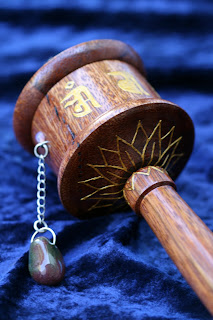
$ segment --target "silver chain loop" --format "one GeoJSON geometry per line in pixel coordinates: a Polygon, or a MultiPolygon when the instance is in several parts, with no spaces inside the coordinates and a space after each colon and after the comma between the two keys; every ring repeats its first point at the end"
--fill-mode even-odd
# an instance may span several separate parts
{"type": "Polygon", "coordinates": [[[45,220],[45,216],[46,194],[46,182],[45,161],[46,156],[47,158],[48,152],[48,145],[49,141],[46,141],[39,143],[35,146],[34,151],[35,156],[38,158],[37,180],[37,219],[34,223],[33,226],[35,231],[31,239],[31,243],[33,241],[35,236],[39,233],[43,233],[47,231],[51,232],[53,236],[53,243],[55,244],[56,239],[56,235],[52,229],[48,227],[48,224],[43,220],[45,220]],[[39,153],[38,149],[40,148],[40,147],[44,149],[44,153],[39,153]]]}
{"type": "Polygon", "coordinates": [[[45,163],[45,159],[48,153],[48,150],[47,141],[44,142],[36,145],[34,149],[34,153],[37,158],[38,158],[37,181],[37,221],[35,221],[34,226],[35,231],[37,231],[43,227],[48,227],[48,226],[45,221],[45,223],[44,224],[45,214],[46,194],[46,180],[45,163]],[[44,154],[38,153],[38,148],[40,147],[44,148],[45,153],[44,154]],[[38,225],[39,223],[40,227],[39,229],[38,225]]]}

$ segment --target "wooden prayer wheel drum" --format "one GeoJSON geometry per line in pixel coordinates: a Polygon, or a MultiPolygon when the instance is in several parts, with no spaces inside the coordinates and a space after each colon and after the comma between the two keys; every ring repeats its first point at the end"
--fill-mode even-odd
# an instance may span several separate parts
{"type": "Polygon", "coordinates": [[[16,135],[19,141],[27,150],[32,151],[35,144],[43,140],[50,140],[50,149],[47,161],[50,166],[58,176],[58,189],[61,200],[66,209],[73,214],[81,218],[86,218],[107,212],[115,211],[124,203],[123,188],[128,177],[137,170],[148,165],[158,165],[166,169],[173,178],[177,176],[184,166],[191,152],[193,144],[194,132],[192,121],[183,109],[172,103],[161,99],[145,78],[145,72],[140,58],[132,48],[122,42],[110,40],[100,40],[78,45],[61,53],[46,63],[32,78],[22,92],[17,102],[14,118],[14,124],[16,135]]]}
{"type": "Polygon", "coordinates": [[[14,115],[14,127],[17,138],[26,150],[32,152],[35,144],[47,140],[49,141],[49,153],[47,161],[58,177],[58,189],[61,200],[65,208],[74,215],[80,218],[87,218],[117,210],[124,205],[125,199],[136,212],[143,215],[183,275],[193,288],[211,313],[213,313],[213,238],[211,232],[174,190],[175,186],[170,176],[175,179],[184,167],[192,151],[194,136],[193,124],[187,113],[177,105],[161,98],[146,80],[145,73],[141,59],[133,49],[120,41],[110,40],[98,40],[81,44],[64,51],[47,62],[31,79],[22,91],[17,102],[14,115]]]}

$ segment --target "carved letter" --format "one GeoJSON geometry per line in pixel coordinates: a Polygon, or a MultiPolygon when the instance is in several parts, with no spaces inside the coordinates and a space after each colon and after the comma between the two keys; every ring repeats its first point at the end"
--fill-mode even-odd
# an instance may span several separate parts
{"type": "Polygon", "coordinates": [[[92,106],[96,108],[100,108],[101,106],[94,98],[86,86],[81,85],[73,89],[74,84],[75,85],[74,81],[71,81],[67,83],[65,88],[67,89],[71,89],[71,90],[61,102],[62,103],[66,101],[67,101],[65,105],[64,106],[65,109],[69,107],[74,106],[74,110],[73,115],[76,117],[83,117],[87,115],[92,112],[92,110],[90,106],[92,106]],[[68,101],[66,100],[71,99],[68,101]]]}
{"type": "Polygon", "coordinates": [[[150,95],[136,80],[130,73],[121,71],[114,71],[116,72],[111,72],[107,74],[109,75],[116,76],[120,76],[124,79],[118,81],[118,86],[124,91],[130,92],[133,93],[140,94],[148,96],[150,95]]]}

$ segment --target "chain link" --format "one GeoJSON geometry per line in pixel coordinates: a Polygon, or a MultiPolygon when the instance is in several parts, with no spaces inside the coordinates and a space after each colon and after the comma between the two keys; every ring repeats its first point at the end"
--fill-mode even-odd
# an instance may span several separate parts
{"type": "Polygon", "coordinates": [[[35,231],[31,239],[32,243],[35,237],[38,233],[43,233],[47,231],[51,232],[53,237],[53,241],[52,244],[55,244],[56,240],[56,236],[54,231],[50,228],[49,228],[47,223],[45,221],[45,216],[46,194],[46,182],[45,161],[46,156],[47,158],[48,153],[48,141],[43,141],[45,142],[39,143],[37,144],[34,149],[34,153],[35,155],[38,159],[37,180],[37,219],[34,223],[33,226],[35,231]],[[40,148],[40,147],[44,149],[44,154],[40,153],[38,149],[40,148]]]}
{"type": "Polygon", "coordinates": [[[45,231],[41,231],[45,228],[49,228],[48,227],[47,223],[43,220],[45,220],[45,215],[46,195],[46,180],[45,163],[45,159],[48,154],[48,147],[47,145],[48,141],[44,141],[44,142],[37,144],[34,149],[34,153],[35,155],[38,159],[37,180],[37,219],[34,223],[34,227],[35,231],[40,232],[46,232],[45,231]],[[42,147],[44,150],[44,154],[39,153],[38,150],[39,147],[42,147]]]}

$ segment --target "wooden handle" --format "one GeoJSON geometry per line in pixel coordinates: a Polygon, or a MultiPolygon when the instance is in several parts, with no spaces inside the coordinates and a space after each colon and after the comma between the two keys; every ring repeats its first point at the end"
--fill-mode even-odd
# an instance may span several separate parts
{"type": "Polygon", "coordinates": [[[174,183],[164,170],[157,167],[146,167],[134,173],[128,180],[124,189],[124,196],[132,208],[143,216],[165,249],[179,270],[212,315],[213,315],[213,234],[202,221],[176,192],[174,183]]]}

